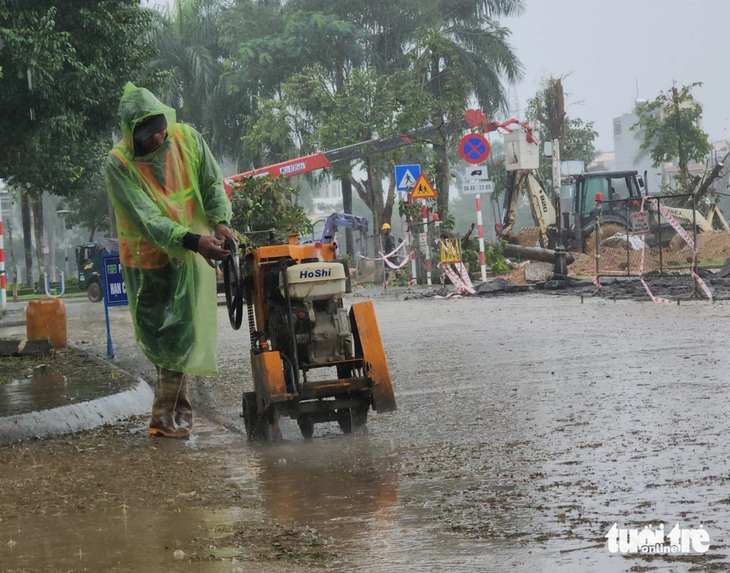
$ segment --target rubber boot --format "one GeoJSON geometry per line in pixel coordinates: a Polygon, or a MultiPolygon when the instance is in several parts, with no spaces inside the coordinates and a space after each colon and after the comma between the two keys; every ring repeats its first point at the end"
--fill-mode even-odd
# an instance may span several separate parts
{"type": "Polygon", "coordinates": [[[152,409],[152,418],[149,429],[149,434],[159,436],[182,439],[188,438],[191,432],[189,427],[179,427],[175,420],[175,408],[183,386],[186,381],[183,373],[175,372],[158,368],[158,379],[152,409]]]}
{"type": "Polygon", "coordinates": [[[191,403],[189,397],[189,376],[184,374],[174,409],[174,420],[178,427],[185,429],[192,430],[193,424],[193,412],[191,403]]]}

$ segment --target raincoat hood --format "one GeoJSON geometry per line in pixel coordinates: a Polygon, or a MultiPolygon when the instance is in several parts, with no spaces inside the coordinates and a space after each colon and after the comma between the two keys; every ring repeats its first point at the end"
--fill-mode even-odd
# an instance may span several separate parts
{"type": "Polygon", "coordinates": [[[167,132],[169,136],[173,135],[176,128],[176,114],[174,109],[165,105],[153,94],[147,89],[137,87],[129,81],[125,87],[119,106],[118,112],[122,133],[122,141],[127,151],[131,153],[134,148],[133,143],[133,136],[134,130],[138,123],[151,116],[163,114],[167,122],[167,132]]]}

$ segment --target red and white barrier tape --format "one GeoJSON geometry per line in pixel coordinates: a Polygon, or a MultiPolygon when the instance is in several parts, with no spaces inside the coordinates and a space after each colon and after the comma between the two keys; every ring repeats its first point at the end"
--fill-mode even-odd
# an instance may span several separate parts
{"type": "Polygon", "coordinates": [[[464,284],[475,292],[473,288],[473,285],[469,276],[468,271],[466,267],[462,262],[458,262],[460,263],[455,263],[454,267],[458,270],[464,284]]]}
{"type": "Polygon", "coordinates": [[[466,284],[458,274],[453,270],[449,264],[443,263],[439,263],[439,265],[444,271],[447,276],[456,287],[458,293],[467,292],[471,294],[475,294],[476,292],[474,288],[470,284],[466,284]]]}
{"type": "Polygon", "coordinates": [[[382,256],[375,258],[371,258],[364,255],[358,253],[356,256],[363,259],[375,261],[382,260],[385,258],[391,257],[395,255],[403,248],[407,246],[406,242],[401,242],[393,251],[387,254],[383,254],[382,250],[377,252],[382,256]]]}
{"type": "Polygon", "coordinates": [[[383,260],[386,265],[390,268],[395,270],[399,269],[403,267],[410,262],[410,258],[405,258],[400,264],[396,265],[391,262],[388,258],[384,258],[383,260]]]}
{"type": "MultiPolygon", "coordinates": [[[[657,205],[661,214],[667,221],[681,238],[685,241],[692,251],[692,264],[690,270],[692,278],[703,291],[709,300],[713,302],[713,297],[711,292],[700,276],[695,273],[695,267],[698,250],[693,239],[689,234],[667,210],[665,206],[660,204],[655,198],[649,197],[643,197],[640,211],[644,211],[645,202],[651,202],[657,205]]],[[[646,241],[642,234],[642,243],[639,272],[639,278],[646,292],[653,302],[659,304],[669,304],[673,302],[669,299],[655,296],[644,279],[646,241]]],[[[594,276],[593,281],[597,291],[601,290],[602,286],[598,276],[594,276]]]]}

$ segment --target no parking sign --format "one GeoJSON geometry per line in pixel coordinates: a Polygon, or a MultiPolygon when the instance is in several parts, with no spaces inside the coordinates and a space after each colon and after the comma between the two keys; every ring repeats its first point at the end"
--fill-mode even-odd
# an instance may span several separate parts
{"type": "Polygon", "coordinates": [[[488,141],[482,134],[476,133],[472,133],[463,137],[460,142],[459,151],[461,156],[467,163],[474,164],[480,164],[489,156],[490,150],[490,146],[488,141]]]}

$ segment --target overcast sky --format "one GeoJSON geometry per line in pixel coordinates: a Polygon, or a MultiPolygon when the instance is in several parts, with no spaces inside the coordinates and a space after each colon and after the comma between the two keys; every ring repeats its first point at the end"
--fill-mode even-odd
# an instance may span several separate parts
{"type": "Polygon", "coordinates": [[[523,115],[526,103],[539,89],[541,78],[563,75],[569,115],[593,122],[598,133],[597,147],[602,150],[613,150],[612,119],[631,111],[635,98],[653,99],[662,91],[671,89],[673,80],[679,86],[701,81],[704,85],[692,92],[704,106],[703,127],[713,141],[730,137],[730,72],[727,55],[730,38],[730,0],[546,0],[525,0],[526,8],[521,16],[501,21],[512,31],[511,42],[524,66],[524,79],[517,87],[517,95],[523,115]]]}
{"type": "MultiPolygon", "coordinates": [[[[524,67],[524,79],[515,90],[523,116],[527,100],[533,97],[539,88],[541,79],[551,76],[563,76],[568,115],[593,122],[598,133],[597,146],[600,150],[613,150],[613,118],[631,111],[636,97],[652,100],[662,91],[671,89],[673,80],[680,86],[700,81],[704,85],[693,92],[704,105],[703,127],[713,140],[730,138],[730,68],[727,56],[730,39],[730,0],[539,0],[525,0],[526,8],[521,16],[501,21],[512,31],[511,42],[524,67]]],[[[172,0],[142,0],[149,5],[164,6],[172,0]]]]}

